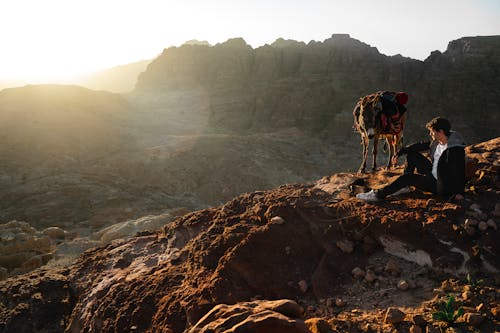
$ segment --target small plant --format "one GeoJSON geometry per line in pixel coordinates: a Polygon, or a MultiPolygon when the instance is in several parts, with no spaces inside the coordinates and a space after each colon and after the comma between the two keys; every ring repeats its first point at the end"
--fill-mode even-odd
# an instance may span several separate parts
{"type": "Polygon", "coordinates": [[[483,282],[483,280],[481,279],[475,279],[471,274],[467,274],[467,283],[473,288],[479,287],[483,282]]]}
{"type": "Polygon", "coordinates": [[[437,312],[433,314],[433,319],[444,321],[450,324],[453,324],[457,319],[463,315],[464,311],[462,307],[459,307],[455,312],[455,303],[453,295],[449,295],[448,300],[447,302],[442,302],[441,301],[440,306],[442,310],[437,312]]]}

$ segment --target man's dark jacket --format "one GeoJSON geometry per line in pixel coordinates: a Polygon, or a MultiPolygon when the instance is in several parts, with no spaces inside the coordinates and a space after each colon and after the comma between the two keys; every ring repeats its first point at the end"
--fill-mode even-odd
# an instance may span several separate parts
{"type": "MultiPolygon", "coordinates": [[[[463,138],[459,133],[452,131],[448,138],[447,147],[443,152],[438,162],[437,171],[437,194],[442,195],[463,194],[465,187],[465,144],[463,138]]],[[[418,152],[428,150],[431,161],[433,164],[434,153],[439,142],[435,140],[431,142],[426,142],[416,143],[402,149],[397,155],[400,155],[406,154],[410,150],[418,152]]]]}

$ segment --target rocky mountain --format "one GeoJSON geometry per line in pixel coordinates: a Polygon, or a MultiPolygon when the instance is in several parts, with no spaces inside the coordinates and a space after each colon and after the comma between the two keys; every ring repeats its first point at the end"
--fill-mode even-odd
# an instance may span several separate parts
{"type": "Polygon", "coordinates": [[[76,84],[94,90],[103,90],[116,93],[126,93],[132,91],[134,88],[136,80],[140,73],[144,71],[151,60],[142,60],[135,62],[99,71],[79,78],[73,81],[76,84]]]}
{"type": "Polygon", "coordinates": [[[398,56],[387,56],[380,54],[376,48],[342,34],[336,34],[322,42],[311,41],[307,44],[290,40],[278,40],[272,44],[253,49],[240,38],[230,40],[212,47],[204,45],[187,45],[167,49],[149,65],[147,70],[139,76],[135,91],[153,91],[203,89],[208,97],[210,112],[209,124],[212,130],[219,132],[262,132],[284,128],[296,127],[334,141],[350,140],[351,111],[359,97],[378,90],[404,90],[410,94],[409,108],[408,139],[415,139],[426,133],[423,124],[437,114],[447,117],[473,142],[494,138],[497,134],[500,87],[496,77],[500,70],[500,36],[466,37],[450,42],[445,53],[433,52],[424,62],[398,56]]]}
{"type": "Polygon", "coordinates": [[[107,202],[105,198],[113,195],[106,183],[111,180],[103,171],[95,173],[92,171],[96,163],[127,150],[133,141],[127,127],[130,108],[127,101],[118,95],[107,92],[98,92],[75,86],[40,85],[6,89],[0,91],[0,185],[1,209],[0,218],[5,222],[16,219],[27,220],[38,227],[71,224],[84,219],[92,205],[107,202]]]}
{"type": "MultiPolygon", "coordinates": [[[[410,92],[409,117],[405,134],[406,143],[427,136],[423,125],[437,111],[449,118],[470,144],[497,135],[498,113],[498,37],[467,37],[451,42],[446,53],[435,52],[423,62],[398,56],[388,57],[381,54],[373,47],[344,35],[334,35],[326,41],[305,43],[281,39],[254,50],[241,39],[235,39],[213,46],[193,40],[178,48],[170,48],[152,62],[140,76],[134,91],[126,94],[116,94],[73,86],[41,85],[2,90],[0,95],[0,223],[8,230],[30,230],[27,239],[36,238],[48,228],[59,227],[66,236],[62,239],[52,239],[46,254],[31,250],[16,259],[5,259],[9,275],[37,266],[58,255],[52,250],[54,243],[65,242],[65,247],[82,251],[95,241],[87,238],[115,225],[127,225],[126,230],[142,231],[133,225],[148,216],[175,216],[172,211],[191,211],[219,205],[242,193],[268,190],[284,184],[313,182],[327,174],[356,170],[360,162],[359,135],[352,130],[352,108],[360,95],[381,89],[404,90],[410,92]]],[[[379,154],[379,165],[384,165],[386,156],[379,154]]]]}
{"type": "Polygon", "coordinates": [[[44,267],[27,274],[0,281],[0,328],[5,332],[234,332],[437,332],[442,331],[495,332],[500,325],[499,252],[500,181],[499,172],[500,142],[499,138],[467,147],[467,153],[472,159],[465,199],[460,202],[447,201],[416,191],[375,203],[369,203],[355,198],[354,194],[369,187],[377,187],[399,174],[402,170],[361,175],[346,173],[333,174],[310,184],[289,184],[270,190],[242,194],[222,205],[182,215],[158,231],[145,231],[128,240],[115,241],[105,246],[87,251],[74,264],[64,268],[44,267]]]}

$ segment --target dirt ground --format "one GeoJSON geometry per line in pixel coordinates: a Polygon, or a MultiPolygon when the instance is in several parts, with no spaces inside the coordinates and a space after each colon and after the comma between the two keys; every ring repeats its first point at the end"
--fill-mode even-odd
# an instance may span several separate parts
{"type": "Polygon", "coordinates": [[[193,212],[179,217],[159,232],[144,232],[129,240],[116,241],[104,247],[88,250],[70,268],[44,268],[0,282],[0,329],[8,332],[290,332],[499,332],[500,294],[498,273],[500,268],[498,223],[500,214],[499,170],[500,138],[480,145],[469,147],[468,185],[464,201],[456,202],[415,191],[379,202],[370,203],[354,198],[357,192],[381,185],[400,173],[401,169],[364,174],[336,174],[308,184],[288,184],[269,191],[243,194],[221,206],[193,212]],[[443,307],[451,295],[454,301],[447,310],[443,307]],[[451,314],[448,323],[436,317],[451,314]],[[282,306],[272,302],[289,299],[282,306]]]}

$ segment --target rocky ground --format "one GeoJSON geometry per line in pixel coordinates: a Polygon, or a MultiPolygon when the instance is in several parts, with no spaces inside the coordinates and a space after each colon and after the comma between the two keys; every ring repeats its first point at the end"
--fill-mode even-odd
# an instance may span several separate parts
{"type": "Polygon", "coordinates": [[[355,198],[354,193],[382,184],[402,170],[361,175],[346,173],[329,176],[313,183],[284,185],[272,190],[243,194],[223,205],[182,215],[157,232],[144,231],[127,240],[116,240],[105,246],[88,250],[73,264],[66,267],[47,266],[0,282],[0,326],[3,332],[355,332],[498,332],[500,325],[499,271],[500,267],[498,221],[500,215],[499,172],[500,138],[468,148],[470,178],[464,201],[453,202],[416,191],[375,203],[368,203],[355,198]]]}

